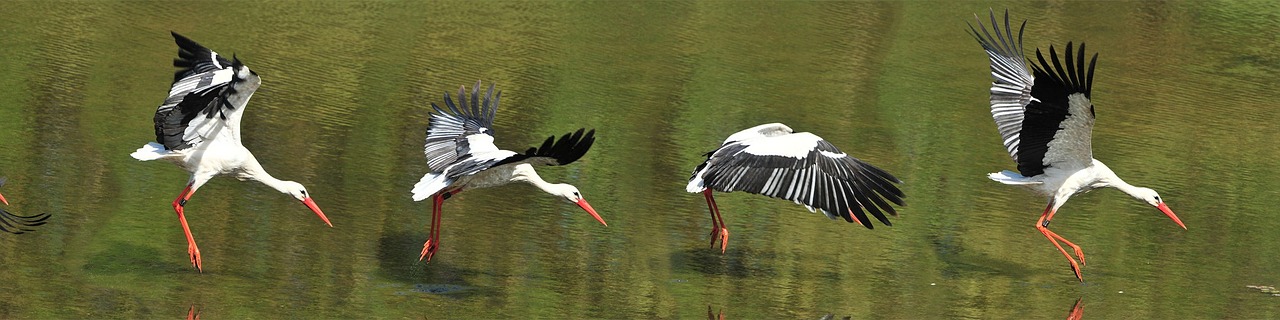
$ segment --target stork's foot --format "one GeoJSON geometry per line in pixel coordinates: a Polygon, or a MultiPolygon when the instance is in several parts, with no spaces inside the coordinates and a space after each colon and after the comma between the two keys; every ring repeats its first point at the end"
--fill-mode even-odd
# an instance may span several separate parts
{"type": "Polygon", "coordinates": [[[201,255],[198,247],[194,241],[189,241],[188,251],[190,259],[193,265],[198,271],[202,272],[201,255]]]}
{"type": "Polygon", "coordinates": [[[1068,259],[1070,264],[1070,266],[1076,277],[1077,277],[1078,281],[1083,282],[1083,279],[1081,273],[1080,267],[1077,263],[1077,262],[1072,259],[1068,259]]]}
{"type": "Polygon", "coordinates": [[[421,253],[420,257],[420,261],[424,260],[429,263],[432,257],[438,248],[438,241],[434,241],[430,239],[424,243],[424,247],[421,253]]]}
{"type": "Polygon", "coordinates": [[[721,248],[722,254],[726,252],[727,248],[727,244],[729,236],[729,232],[727,228],[721,227],[715,227],[711,232],[710,236],[711,240],[710,245],[713,250],[717,241],[721,243],[721,248]]]}

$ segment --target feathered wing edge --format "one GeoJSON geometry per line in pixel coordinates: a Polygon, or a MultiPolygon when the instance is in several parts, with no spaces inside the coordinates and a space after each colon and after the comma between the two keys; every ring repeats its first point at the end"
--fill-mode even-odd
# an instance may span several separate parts
{"type": "Polygon", "coordinates": [[[186,37],[171,31],[171,35],[174,37],[175,43],[179,46],[178,57],[174,59],[173,66],[181,68],[175,72],[174,83],[176,83],[182,79],[191,75],[222,69],[232,63],[210,49],[209,49],[186,37]]]}
{"type": "Polygon", "coordinates": [[[1024,54],[1022,41],[1026,23],[1024,19],[1015,38],[1011,28],[1008,11],[1004,12],[1004,27],[1002,31],[993,9],[990,13],[990,22],[995,32],[991,34],[976,13],[975,17],[978,27],[968,24],[970,33],[982,46],[988,55],[990,63],[990,69],[993,80],[990,92],[990,103],[991,113],[1002,139],[1002,143],[1013,160],[1019,162],[1020,145],[1022,140],[1021,131],[1023,127],[1025,107],[1031,102],[1032,97],[1031,93],[1035,78],[1026,66],[1028,60],[1024,54]]]}
{"type": "Polygon", "coordinates": [[[594,143],[594,129],[587,131],[584,127],[575,132],[566,134],[562,136],[557,140],[555,136],[551,136],[546,139],[540,147],[532,147],[526,150],[523,154],[519,154],[508,158],[494,165],[495,166],[521,161],[533,158],[547,158],[555,161],[547,161],[546,165],[566,165],[576,161],[585,155],[594,143]]]}
{"type": "Polygon", "coordinates": [[[501,91],[495,93],[495,88],[492,83],[481,100],[479,93],[481,83],[478,81],[473,88],[470,104],[466,98],[465,86],[459,88],[457,104],[447,92],[444,95],[444,108],[432,101],[431,106],[433,110],[427,132],[427,136],[424,146],[424,153],[428,161],[428,167],[437,172],[459,160],[461,156],[472,151],[467,136],[481,133],[493,136],[493,119],[500,103],[501,91]]]}
{"type": "Polygon", "coordinates": [[[1041,50],[1037,49],[1036,54],[1039,65],[1032,63],[1032,67],[1037,76],[1047,76],[1064,89],[1063,96],[1075,93],[1083,93],[1087,98],[1091,98],[1092,81],[1098,55],[1096,52],[1089,62],[1087,72],[1084,64],[1085,50],[1085,44],[1081,42],[1078,52],[1072,49],[1073,42],[1068,42],[1064,53],[1065,69],[1059,58],[1052,44],[1049,49],[1049,55],[1051,56],[1052,68],[1043,56],[1041,50]]]}

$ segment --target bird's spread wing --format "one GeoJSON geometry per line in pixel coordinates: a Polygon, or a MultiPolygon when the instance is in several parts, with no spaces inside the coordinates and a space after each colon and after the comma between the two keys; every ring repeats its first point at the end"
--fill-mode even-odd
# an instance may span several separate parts
{"type": "Polygon", "coordinates": [[[445,109],[434,103],[430,103],[434,110],[431,114],[424,150],[430,169],[434,172],[440,172],[459,161],[469,154],[497,151],[493,143],[493,118],[499,103],[501,92],[495,93],[492,83],[482,99],[479,94],[480,82],[477,82],[472,91],[469,104],[465,95],[465,87],[458,89],[459,103],[455,104],[447,92],[444,96],[445,109]]]}
{"type": "Polygon", "coordinates": [[[1032,95],[1038,99],[1028,104],[1024,122],[1022,149],[1022,158],[1040,158],[1040,162],[1027,164],[1024,171],[1024,165],[1020,160],[1019,169],[1024,176],[1033,176],[1043,171],[1043,167],[1084,168],[1092,163],[1091,134],[1095,117],[1093,106],[1090,100],[1093,75],[1097,54],[1089,61],[1087,72],[1085,68],[1085,44],[1081,44],[1078,52],[1073,51],[1072,43],[1068,42],[1063,67],[1053,47],[1049,49],[1052,65],[1047,61],[1038,49],[1036,53],[1040,65],[1032,64],[1035,76],[1039,80],[1033,88],[1032,95]]]}
{"type": "Polygon", "coordinates": [[[723,192],[741,191],[790,200],[808,207],[821,209],[832,218],[839,216],[850,222],[856,221],[868,228],[873,228],[865,213],[869,212],[885,225],[891,225],[885,213],[896,215],[896,211],[888,202],[904,205],[904,193],[893,184],[902,182],[885,171],[842,152],[825,140],[807,132],[788,135],[750,139],[726,144],[709,154],[708,160],[697,168],[691,183],[699,179],[704,186],[723,192]]]}
{"type": "Polygon", "coordinates": [[[1025,20],[1015,39],[1006,11],[1003,31],[993,11],[990,18],[994,32],[989,32],[979,19],[978,28],[969,27],[990,58],[993,81],[990,101],[992,114],[1005,147],[1017,164],[1021,175],[1029,177],[1042,174],[1045,168],[1051,166],[1073,167],[1086,165],[1091,162],[1091,130],[1093,122],[1092,106],[1089,100],[1095,56],[1085,73],[1083,45],[1074,60],[1069,43],[1065,69],[1051,47],[1052,67],[1037,50],[1040,65],[1031,62],[1032,70],[1028,70],[1026,58],[1023,53],[1022,38],[1025,20]]]}
{"type": "Polygon", "coordinates": [[[183,36],[172,33],[179,48],[179,57],[172,63],[178,68],[167,99],[158,108],[154,118],[157,141],[170,150],[181,150],[198,145],[219,135],[227,135],[239,142],[239,123],[243,108],[258,86],[259,78],[238,60],[228,61],[216,53],[183,36]]]}
{"type": "Polygon", "coordinates": [[[583,157],[594,143],[594,129],[586,132],[584,128],[572,133],[568,133],[562,136],[557,140],[554,136],[548,137],[540,147],[531,147],[522,154],[516,154],[504,159],[495,165],[522,162],[545,165],[567,165],[583,157]]]}
{"type": "Polygon", "coordinates": [[[51,215],[47,213],[43,213],[29,216],[24,216],[11,213],[0,208],[0,232],[19,234],[34,230],[26,228],[33,227],[45,224],[51,215]]]}
{"type": "Polygon", "coordinates": [[[1019,148],[1021,140],[1020,133],[1023,127],[1025,108],[1032,99],[1031,91],[1035,79],[1026,67],[1026,59],[1023,53],[1022,38],[1025,21],[1019,29],[1018,36],[1014,38],[1009,21],[1008,13],[1006,11],[1003,31],[997,21],[994,12],[991,12],[991,25],[995,30],[994,34],[988,31],[980,19],[975,18],[981,31],[970,25],[971,33],[979,42],[989,56],[993,81],[990,91],[991,112],[1005,147],[1014,161],[1020,163],[1019,148]]]}

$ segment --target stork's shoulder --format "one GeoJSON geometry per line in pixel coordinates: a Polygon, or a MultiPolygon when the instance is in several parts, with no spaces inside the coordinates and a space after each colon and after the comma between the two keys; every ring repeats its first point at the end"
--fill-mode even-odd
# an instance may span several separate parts
{"type": "Polygon", "coordinates": [[[721,145],[726,145],[733,142],[743,141],[765,137],[773,137],[791,134],[794,131],[789,127],[780,123],[769,123],[742,130],[729,136],[721,145]]]}

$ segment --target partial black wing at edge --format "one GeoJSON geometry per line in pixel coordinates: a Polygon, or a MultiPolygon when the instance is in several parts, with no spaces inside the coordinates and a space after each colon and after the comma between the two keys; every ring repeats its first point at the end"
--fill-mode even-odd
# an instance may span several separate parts
{"type": "Polygon", "coordinates": [[[554,136],[548,137],[540,147],[530,148],[523,153],[509,157],[494,165],[495,166],[523,161],[528,161],[532,163],[541,163],[547,165],[567,165],[583,157],[594,143],[594,129],[587,131],[583,128],[573,133],[565,134],[557,141],[554,136]],[[536,161],[541,158],[544,161],[536,161]]]}

